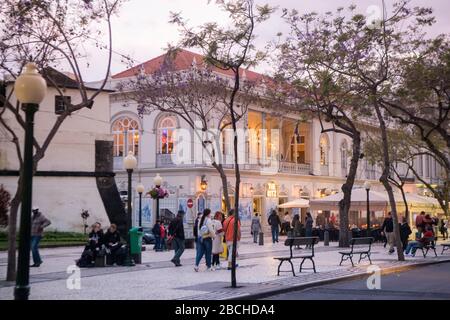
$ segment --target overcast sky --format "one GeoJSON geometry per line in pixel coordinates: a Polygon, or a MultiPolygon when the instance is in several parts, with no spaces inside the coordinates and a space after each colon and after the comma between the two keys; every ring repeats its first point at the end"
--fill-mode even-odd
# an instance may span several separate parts
{"type": "MultiPolygon", "coordinates": [[[[146,61],[163,53],[168,43],[176,44],[179,34],[177,27],[168,23],[169,16],[171,11],[182,12],[182,16],[189,20],[190,25],[195,26],[208,21],[216,21],[220,23],[227,23],[227,16],[214,4],[214,0],[209,5],[207,0],[129,0],[121,8],[119,16],[113,18],[113,48],[115,52],[131,56],[138,63],[146,61]]],[[[256,0],[257,3],[267,3],[272,6],[276,6],[280,9],[267,21],[255,31],[258,37],[257,46],[263,46],[274,37],[279,31],[287,32],[286,26],[280,18],[282,8],[297,9],[301,14],[313,11],[320,13],[328,11],[333,11],[340,6],[346,7],[353,3],[357,5],[359,12],[370,14],[371,6],[381,6],[381,0],[270,0],[264,1],[256,0]]],[[[430,6],[434,9],[437,22],[430,30],[431,34],[450,33],[450,0],[412,0],[412,6],[430,6]]],[[[87,47],[89,67],[84,67],[85,80],[98,80],[103,77],[103,71],[105,67],[106,55],[100,54],[97,49],[87,47]]],[[[114,59],[112,67],[112,75],[127,68],[118,54],[114,54],[114,59]]],[[[395,1],[385,0],[388,7],[395,1]]],[[[259,67],[260,71],[267,67],[259,67]]]]}

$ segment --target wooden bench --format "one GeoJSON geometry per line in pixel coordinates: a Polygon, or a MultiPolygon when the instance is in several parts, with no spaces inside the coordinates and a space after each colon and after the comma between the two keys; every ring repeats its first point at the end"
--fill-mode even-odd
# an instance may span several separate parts
{"type": "Polygon", "coordinates": [[[371,246],[374,241],[374,237],[363,237],[359,238],[352,238],[350,242],[351,247],[350,251],[343,251],[339,252],[341,255],[340,267],[342,265],[343,261],[350,260],[354,268],[353,257],[355,255],[359,255],[359,259],[358,264],[362,260],[368,258],[371,265],[372,263],[370,258],[371,252],[371,246]]]}
{"type": "Polygon", "coordinates": [[[425,237],[424,242],[420,243],[419,245],[415,250],[413,255],[414,257],[417,251],[417,250],[421,250],[424,258],[426,258],[427,254],[428,254],[429,250],[433,250],[435,254],[436,258],[437,256],[435,245],[435,238],[433,237],[429,237],[431,238],[426,238],[425,237]]]}
{"type": "Polygon", "coordinates": [[[291,238],[287,238],[285,241],[285,246],[289,246],[290,250],[290,255],[285,257],[275,257],[274,259],[281,261],[278,266],[278,271],[277,275],[279,276],[280,272],[291,272],[289,271],[280,271],[281,265],[286,261],[290,262],[292,274],[295,276],[294,266],[292,262],[293,259],[302,259],[302,261],[299,268],[299,272],[302,272],[302,269],[314,270],[314,273],[316,273],[315,264],[313,259],[314,257],[314,247],[319,241],[319,237],[295,237],[291,238]],[[304,254],[297,255],[293,255],[293,247],[301,245],[305,245],[306,249],[310,249],[311,251],[304,254]],[[310,260],[312,263],[312,268],[303,268],[303,263],[304,265],[305,260],[310,260]]]}
{"type": "Polygon", "coordinates": [[[440,245],[442,245],[442,250],[441,255],[442,255],[445,253],[443,252],[450,249],[450,243],[444,243],[440,245]]]}

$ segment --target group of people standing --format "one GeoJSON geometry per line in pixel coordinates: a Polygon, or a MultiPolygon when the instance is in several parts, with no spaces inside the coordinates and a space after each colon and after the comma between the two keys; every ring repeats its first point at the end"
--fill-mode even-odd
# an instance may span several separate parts
{"type": "MultiPolygon", "coordinates": [[[[286,235],[289,231],[293,231],[294,236],[301,236],[302,230],[304,228],[306,237],[311,237],[313,229],[313,223],[314,221],[310,213],[311,212],[307,212],[305,217],[304,224],[301,221],[299,214],[295,214],[292,221],[288,212],[284,214],[283,223],[276,211],[277,210],[272,210],[268,218],[268,224],[271,228],[272,240],[273,244],[279,242],[280,229],[286,235]]],[[[256,213],[252,220],[252,231],[255,243],[257,242],[256,238],[257,239],[256,235],[261,231],[261,222],[260,224],[258,213],[256,213]]]]}
{"type": "MultiPolygon", "coordinates": [[[[200,269],[199,266],[203,257],[205,257],[207,271],[212,271],[221,269],[220,256],[224,251],[225,247],[228,254],[228,270],[231,270],[232,259],[233,243],[235,219],[234,210],[230,210],[227,219],[221,211],[215,212],[213,217],[210,209],[204,209],[203,212],[199,212],[195,221],[193,230],[196,246],[196,256],[194,269],[197,273],[200,269]]],[[[240,222],[238,219],[237,241],[240,241],[241,233],[241,227],[240,222]]]]}
{"type": "MultiPolygon", "coordinates": [[[[439,221],[438,217],[432,217],[423,211],[416,217],[415,226],[417,230],[414,241],[409,241],[409,238],[412,232],[411,228],[408,223],[406,217],[402,217],[402,221],[399,226],[400,230],[400,237],[402,245],[402,249],[406,255],[415,255],[415,250],[429,241],[434,241],[437,237],[435,228],[440,224],[440,231],[444,239],[448,239],[448,234],[447,227],[448,221],[443,220],[439,221]]],[[[391,212],[388,213],[383,222],[381,229],[386,238],[386,242],[385,246],[389,244],[389,254],[394,253],[395,241],[394,230],[394,226],[391,212]]]]}

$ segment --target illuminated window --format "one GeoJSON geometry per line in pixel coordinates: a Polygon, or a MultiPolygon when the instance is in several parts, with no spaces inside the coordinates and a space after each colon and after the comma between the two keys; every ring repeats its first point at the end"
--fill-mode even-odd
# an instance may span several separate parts
{"type": "Polygon", "coordinates": [[[345,171],[346,173],[348,164],[347,158],[348,160],[347,147],[347,143],[345,139],[341,144],[340,152],[341,158],[341,169],[345,171]]]}
{"type": "Polygon", "coordinates": [[[320,153],[320,165],[326,166],[327,164],[328,166],[328,147],[329,149],[328,139],[326,135],[322,135],[320,139],[319,145],[320,153]]]}
{"type": "Polygon", "coordinates": [[[138,121],[128,117],[121,117],[113,122],[112,128],[112,132],[114,140],[114,145],[113,156],[118,157],[128,154],[128,151],[133,151],[134,155],[138,155],[139,141],[140,136],[139,131],[139,125],[138,121]]]}
{"type": "Polygon", "coordinates": [[[174,145],[174,131],[176,127],[176,120],[172,117],[165,117],[159,122],[158,131],[158,154],[172,154],[174,145]]]}

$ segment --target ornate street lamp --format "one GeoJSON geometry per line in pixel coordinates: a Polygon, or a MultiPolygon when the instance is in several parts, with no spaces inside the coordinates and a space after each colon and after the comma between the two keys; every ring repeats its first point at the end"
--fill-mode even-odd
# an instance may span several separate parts
{"type": "Polygon", "coordinates": [[[47,86],[45,79],[39,73],[35,64],[30,62],[25,65],[25,69],[16,80],[14,85],[14,89],[17,100],[21,103],[21,107],[26,116],[25,127],[24,156],[24,165],[22,178],[24,182],[21,198],[20,236],[16,285],[14,292],[15,300],[28,300],[30,290],[29,281],[29,269],[31,230],[32,189],[33,167],[33,158],[34,114],[39,110],[39,105],[43,100],[46,94],[47,86]]]}
{"type": "Polygon", "coordinates": [[[136,190],[139,195],[139,227],[142,227],[142,194],[145,190],[144,184],[140,183],[136,186],[136,190]]]}
{"type": "Polygon", "coordinates": [[[135,265],[131,255],[131,247],[130,230],[132,226],[132,209],[131,205],[132,191],[132,175],[133,171],[137,166],[137,160],[132,151],[129,151],[127,156],[124,158],[123,163],[128,175],[128,185],[127,208],[127,243],[128,247],[126,260],[124,264],[127,266],[133,266],[135,265]]]}
{"type": "Polygon", "coordinates": [[[364,188],[366,189],[367,195],[367,235],[369,238],[370,234],[370,229],[371,231],[370,224],[370,211],[369,198],[369,194],[371,186],[370,182],[368,181],[367,180],[364,184],[364,188]]]}
{"type": "MultiPolygon", "coordinates": [[[[154,179],[155,188],[158,189],[160,188],[163,182],[163,179],[158,172],[154,179]]],[[[159,196],[157,196],[156,199],[156,220],[159,220],[159,196]]]]}
{"type": "Polygon", "coordinates": [[[200,188],[202,192],[205,192],[207,188],[207,183],[206,176],[204,175],[201,176],[200,188]]]}

